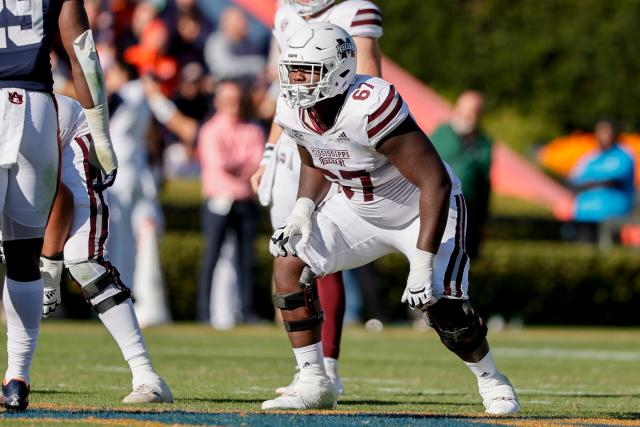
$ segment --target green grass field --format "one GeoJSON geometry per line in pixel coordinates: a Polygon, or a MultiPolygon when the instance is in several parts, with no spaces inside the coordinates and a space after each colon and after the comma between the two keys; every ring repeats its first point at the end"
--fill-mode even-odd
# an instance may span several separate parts
{"type": "Polygon", "coordinates": [[[578,329],[534,328],[517,331],[490,333],[490,339],[499,367],[509,375],[519,394],[523,409],[522,417],[497,421],[484,417],[473,376],[457,359],[444,349],[433,332],[420,332],[405,328],[387,328],[379,334],[352,327],[344,332],[341,369],[346,392],[340,399],[337,411],[298,415],[283,414],[265,415],[259,409],[262,401],[273,396],[273,388],[289,381],[293,372],[293,357],[283,330],[270,326],[241,328],[228,332],[217,332],[205,326],[186,324],[145,330],[145,334],[154,363],[173,389],[176,404],[159,406],[127,406],[119,402],[130,390],[129,372],[115,344],[99,323],[45,321],[32,372],[31,410],[23,414],[4,414],[0,416],[0,425],[150,425],[454,425],[499,423],[510,425],[640,425],[640,329],[578,329]]]}

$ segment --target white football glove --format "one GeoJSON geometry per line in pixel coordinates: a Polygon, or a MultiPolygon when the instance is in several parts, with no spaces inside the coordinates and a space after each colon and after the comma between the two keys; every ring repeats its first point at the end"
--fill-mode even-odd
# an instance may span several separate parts
{"type": "Polygon", "coordinates": [[[114,150],[109,131],[109,121],[108,108],[106,104],[101,104],[89,109],[84,109],[85,116],[92,136],[92,143],[90,149],[90,161],[93,166],[100,169],[104,175],[101,180],[92,183],[94,190],[101,192],[112,185],[115,180],[118,164],[116,154],[114,150]]]}
{"type": "Polygon", "coordinates": [[[270,240],[269,247],[269,251],[274,257],[292,255],[296,256],[297,254],[293,240],[294,235],[301,235],[300,245],[306,245],[310,237],[312,228],[311,221],[312,214],[315,209],[315,204],[310,198],[299,198],[286,221],[284,226],[277,229],[273,234],[270,240]]]}
{"type": "Polygon", "coordinates": [[[406,303],[413,309],[420,309],[437,303],[437,297],[433,295],[432,285],[433,263],[435,254],[417,249],[410,263],[410,272],[407,280],[407,284],[400,302],[406,303]]]}
{"type": "Polygon", "coordinates": [[[43,317],[47,318],[50,313],[56,310],[57,306],[61,305],[61,298],[60,285],[62,273],[64,268],[64,264],[62,260],[54,260],[44,257],[40,257],[40,268],[44,286],[43,293],[43,317]]]}

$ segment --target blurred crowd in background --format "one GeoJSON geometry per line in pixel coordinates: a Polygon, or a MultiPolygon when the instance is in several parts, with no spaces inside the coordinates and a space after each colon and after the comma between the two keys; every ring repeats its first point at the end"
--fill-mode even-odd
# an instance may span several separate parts
{"type": "MultiPolygon", "coordinates": [[[[258,209],[248,180],[261,160],[267,132],[275,109],[275,95],[269,92],[274,74],[268,63],[270,32],[255,23],[240,9],[213,2],[199,2],[195,0],[86,0],[85,4],[104,71],[111,119],[111,132],[120,165],[117,185],[109,191],[110,215],[109,251],[125,282],[131,285],[137,298],[136,308],[142,325],[157,324],[170,319],[166,301],[157,298],[162,281],[157,239],[162,232],[163,222],[158,196],[165,181],[179,177],[202,177],[202,226],[207,239],[202,258],[198,296],[198,320],[212,321],[221,327],[234,324],[236,320],[251,321],[257,319],[252,307],[252,268],[258,209]],[[211,282],[227,284],[214,299],[222,302],[218,310],[229,314],[210,319],[211,282]]],[[[74,96],[68,63],[60,47],[52,56],[56,92],[74,96]]]]}
{"type": "MultiPolygon", "coordinates": [[[[165,180],[186,177],[202,179],[202,227],[205,244],[201,259],[196,303],[198,320],[229,329],[237,323],[259,321],[254,307],[252,266],[255,258],[254,240],[257,232],[259,211],[248,180],[258,166],[275,109],[278,86],[271,83],[276,79],[275,55],[271,51],[270,32],[246,15],[244,11],[225,2],[188,0],[84,0],[105,75],[111,118],[111,131],[120,166],[115,187],[108,192],[111,214],[109,249],[115,264],[119,266],[125,283],[131,284],[138,301],[136,308],[142,325],[160,324],[171,319],[162,287],[161,264],[157,247],[164,223],[158,197],[165,180]]],[[[434,144],[462,179],[470,213],[469,234],[470,254],[475,257],[480,251],[484,225],[488,216],[490,195],[491,139],[481,130],[480,121],[485,101],[482,93],[468,90],[456,101],[451,122],[442,125],[432,136],[434,144]]],[[[592,224],[630,214],[634,203],[634,158],[618,147],[618,128],[614,120],[602,120],[595,128],[596,141],[589,141],[593,156],[565,167],[563,179],[579,196],[580,221],[592,224]]],[[[378,297],[370,294],[376,277],[359,277],[371,271],[347,272],[347,322],[363,320],[359,282],[370,283],[363,292],[370,316],[386,319],[387,314],[378,297]]],[[[62,48],[53,53],[55,91],[71,96],[75,95],[62,48]]],[[[588,241],[595,240],[593,229],[578,227],[573,234],[588,241]]]]}

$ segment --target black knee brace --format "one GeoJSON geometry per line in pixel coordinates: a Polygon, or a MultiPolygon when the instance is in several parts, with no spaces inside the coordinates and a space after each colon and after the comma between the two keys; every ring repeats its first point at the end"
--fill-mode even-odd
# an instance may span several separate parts
{"type": "Polygon", "coordinates": [[[443,344],[450,350],[454,352],[472,352],[478,348],[485,338],[487,334],[487,328],[484,322],[479,316],[468,300],[450,299],[442,298],[435,304],[427,308],[428,323],[438,334],[443,344]]]}
{"type": "Polygon", "coordinates": [[[117,269],[109,263],[105,263],[106,272],[91,283],[81,286],[81,292],[85,299],[91,304],[91,300],[101,294],[108,286],[113,285],[118,291],[118,292],[95,305],[92,305],[97,314],[101,314],[125,301],[131,297],[131,290],[121,281],[119,273],[117,269]]]}
{"type": "Polygon", "coordinates": [[[287,294],[274,294],[273,298],[274,306],[282,310],[293,310],[304,306],[310,316],[306,319],[295,321],[283,321],[286,331],[291,332],[309,330],[313,329],[322,324],[324,317],[323,311],[321,309],[317,289],[317,285],[314,280],[315,276],[309,267],[305,266],[302,273],[299,283],[302,290],[287,294]]]}

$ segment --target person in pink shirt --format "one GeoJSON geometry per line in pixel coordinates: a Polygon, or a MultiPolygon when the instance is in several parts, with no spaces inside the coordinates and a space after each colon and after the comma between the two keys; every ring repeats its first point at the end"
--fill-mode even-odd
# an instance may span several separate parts
{"type": "Polygon", "coordinates": [[[201,128],[198,138],[197,150],[201,165],[204,202],[202,215],[203,231],[205,235],[205,249],[203,253],[198,291],[198,319],[207,323],[210,317],[209,310],[212,276],[227,232],[233,230],[237,237],[237,272],[243,320],[247,321],[255,317],[252,302],[252,270],[254,257],[253,248],[258,212],[250,182],[250,177],[261,161],[265,142],[264,132],[259,126],[249,121],[250,101],[245,90],[238,82],[224,81],[219,84],[215,94],[214,105],[217,111],[201,128]]]}

